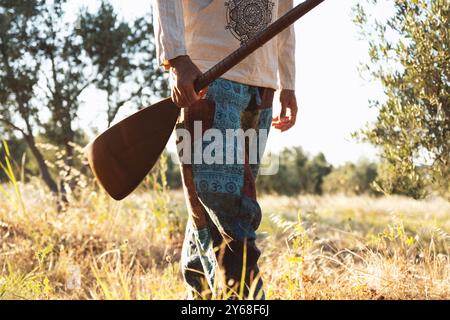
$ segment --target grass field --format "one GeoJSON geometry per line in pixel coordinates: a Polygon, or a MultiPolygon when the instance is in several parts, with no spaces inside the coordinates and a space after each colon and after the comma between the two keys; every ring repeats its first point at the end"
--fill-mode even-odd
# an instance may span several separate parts
{"type": "MultiPolygon", "coordinates": [[[[135,194],[120,203],[112,201],[103,193],[88,185],[72,202],[66,212],[57,213],[52,198],[39,180],[33,179],[25,185],[4,185],[4,192],[0,194],[0,299],[184,299],[186,295],[179,268],[179,258],[186,215],[182,192],[157,189],[135,194]]],[[[259,244],[262,250],[261,266],[268,299],[450,299],[450,203],[438,198],[422,201],[399,197],[300,196],[292,198],[267,195],[260,198],[264,216],[259,232],[259,244]]]]}

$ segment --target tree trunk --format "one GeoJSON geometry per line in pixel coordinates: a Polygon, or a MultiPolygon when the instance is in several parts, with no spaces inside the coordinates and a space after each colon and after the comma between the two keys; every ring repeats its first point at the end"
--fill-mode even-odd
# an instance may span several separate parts
{"type": "Polygon", "coordinates": [[[75,187],[75,183],[74,179],[70,177],[73,165],[74,165],[74,149],[71,143],[73,143],[75,134],[70,127],[70,124],[69,124],[66,135],[64,139],[64,144],[66,155],[65,161],[66,169],[63,177],[60,182],[60,190],[62,202],[66,204],[68,203],[66,185],[67,184],[69,188],[73,190],[75,187]]]}
{"type": "Polygon", "coordinates": [[[59,192],[57,184],[50,174],[49,169],[42,154],[37,147],[34,137],[31,135],[24,135],[25,138],[30,149],[38,164],[41,176],[44,181],[54,196],[57,200],[57,209],[59,213],[62,209],[59,197],[59,192]]]}

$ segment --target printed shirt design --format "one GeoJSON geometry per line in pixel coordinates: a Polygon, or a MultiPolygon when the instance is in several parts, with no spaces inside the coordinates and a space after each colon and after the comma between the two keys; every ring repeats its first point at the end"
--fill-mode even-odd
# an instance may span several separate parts
{"type": "Polygon", "coordinates": [[[227,7],[227,24],[226,29],[230,30],[234,37],[238,39],[243,45],[250,39],[263,30],[272,22],[274,3],[269,0],[230,0],[225,2],[225,6],[227,7]]]}

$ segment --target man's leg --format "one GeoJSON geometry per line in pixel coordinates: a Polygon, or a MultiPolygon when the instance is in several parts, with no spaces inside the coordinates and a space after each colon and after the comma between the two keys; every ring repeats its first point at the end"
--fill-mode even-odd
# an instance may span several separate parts
{"type": "MultiPolygon", "coordinates": [[[[255,180],[248,160],[244,163],[238,163],[234,153],[234,163],[216,164],[210,165],[203,163],[192,165],[192,172],[183,170],[183,176],[192,174],[197,198],[190,192],[191,203],[194,202],[195,211],[206,213],[211,237],[215,247],[222,250],[216,250],[217,260],[226,280],[226,285],[234,290],[234,296],[247,296],[251,294],[253,298],[263,298],[262,285],[257,264],[260,252],[255,243],[257,229],[261,220],[261,210],[256,200],[255,180]],[[198,205],[197,200],[201,201],[202,209],[198,205]]],[[[241,128],[241,117],[254,97],[260,98],[259,94],[251,87],[225,80],[218,80],[211,85],[208,92],[208,102],[185,110],[184,126],[193,133],[194,121],[202,121],[203,131],[213,128],[221,132],[224,138],[227,134],[227,130],[236,130],[241,128]]],[[[223,156],[227,155],[227,144],[224,143],[223,156]]],[[[209,143],[203,143],[202,152],[207,147],[209,143]]]]}
{"type": "Polygon", "coordinates": [[[196,193],[192,173],[192,166],[189,164],[181,164],[182,179],[189,216],[189,220],[186,227],[185,238],[183,245],[181,259],[181,267],[184,279],[188,287],[189,295],[189,299],[207,299],[211,297],[214,280],[214,269],[216,265],[208,223],[208,216],[206,211],[200,202],[196,193]]]}
{"type": "Polygon", "coordinates": [[[186,228],[185,237],[182,250],[181,259],[181,267],[184,280],[188,287],[188,299],[196,299],[211,298],[211,290],[208,283],[208,279],[205,275],[205,272],[202,263],[202,257],[197,246],[197,238],[195,233],[195,229],[192,224],[192,221],[188,221],[186,228]]]}

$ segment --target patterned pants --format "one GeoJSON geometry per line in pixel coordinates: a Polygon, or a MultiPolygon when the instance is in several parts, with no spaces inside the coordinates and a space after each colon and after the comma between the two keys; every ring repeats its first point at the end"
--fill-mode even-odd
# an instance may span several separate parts
{"type": "MultiPolygon", "coordinates": [[[[260,277],[257,263],[261,253],[255,243],[257,230],[261,221],[261,209],[256,198],[255,180],[258,174],[261,161],[261,152],[251,159],[249,146],[255,143],[259,151],[264,150],[265,144],[258,134],[263,130],[268,134],[271,125],[274,90],[249,86],[220,78],[209,86],[207,97],[189,108],[184,109],[177,125],[177,129],[183,129],[191,135],[191,154],[189,163],[182,159],[184,151],[179,151],[182,175],[189,216],[182,253],[182,270],[184,278],[190,290],[190,297],[195,298],[216,296],[222,292],[221,298],[243,298],[264,299],[263,283],[260,277]],[[245,143],[240,148],[237,139],[233,141],[233,148],[230,154],[229,141],[223,143],[223,152],[213,151],[215,157],[223,158],[223,163],[208,163],[195,161],[195,156],[206,152],[213,140],[205,138],[210,128],[226,137],[228,131],[241,129],[245,131],[251,129],[256,134],[245,139],[245,143]],[[200,142],[194,138],[200,122],[201,124],[200,142]],[[239,163],[239,150],[243,159],[239,163]],[[233,163],[229,162],[230,157],[234,159],[233,163]]],[[[177,130],[178,147],[184,138],[177,130]]]]}

